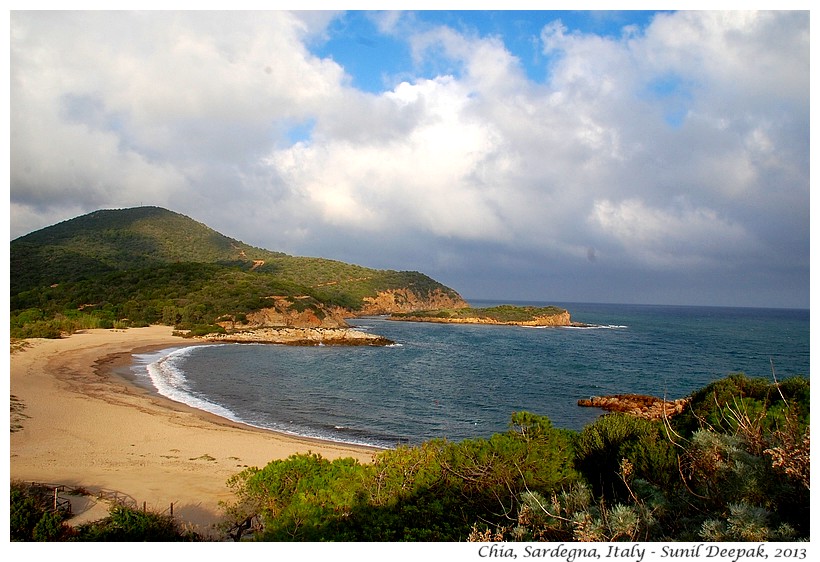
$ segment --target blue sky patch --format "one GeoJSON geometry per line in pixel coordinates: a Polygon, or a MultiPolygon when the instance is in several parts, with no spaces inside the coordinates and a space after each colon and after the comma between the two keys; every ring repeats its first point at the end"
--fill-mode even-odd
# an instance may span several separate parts
{"type": "Polygon", "coordinates": [[[548,59],[543,53],[540,35],[543,27],[556,20],[560,20],[569,33],[594,33],[605,37],[620,38],[628,26],[642,31],[651,21],[656,12],[642,11],[495,11],[491,10],[451,11],[435,11],[401,12],[395,24],[382,30],[378,24],[379,12],[353,11],[343,13],[329,25],[327,41],[313,45],[313,54],[325,58],[330,58],[342,66],[350,77],[352,86],[375,94],[392,89],[403,80],[422,75],[428,78],[443,74],[459,75],[460,68],[451,61],[429,56],[420,69],[414,65],[409,40],[412,35],[445,26],[465,35],[485,38],[496,37],[504,43],[506,49],[517,58],[529,79],[537,83],[546,81],[548,59]]]}

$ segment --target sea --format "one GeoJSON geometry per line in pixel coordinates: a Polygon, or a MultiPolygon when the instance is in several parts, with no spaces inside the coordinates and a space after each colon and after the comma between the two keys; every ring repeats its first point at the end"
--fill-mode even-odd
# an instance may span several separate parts
{"type": "Polygon", "coordinates": [[[546,306],[551,303],[569,310],[573,320],[589,326],[533,328],[514,326],[418,323],[363,316],[349,322],[357,329],[379,334],[396,343],[386,347],[315,346],[299,347],[271,344],[228,344],[181,346],[134,355],[128,378],[166,397],[247,425],[301,436],[387,448],[439,438],[455,441],[486,437],[508,430],[513,412],[525,411],[548,417],[553,426],[578,431],[604,413],[598,409],[577,406],[578,399],[621,393],[646,394],[669,399],[681,398],[734,372],[776,381],[810,374],[809,310],[577,303],[553,303],[471,300],[471,306],[482,307],[504,304],[546,306]]]}

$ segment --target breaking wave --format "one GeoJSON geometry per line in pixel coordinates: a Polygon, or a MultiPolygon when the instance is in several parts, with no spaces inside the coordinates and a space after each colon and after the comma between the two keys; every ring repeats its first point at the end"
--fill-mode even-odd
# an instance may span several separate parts
{"type": "Polygon", "coordinates": [[[148,375],[154,387],[159,394],[173,400],[236,422],[244,422],[234,412],[225,407],[199,396],[191,390],[188,379],[178,364],[183,358],[189,355],[196,346],[191,346],[163,353],[160,358],[145,365],[148,375]]]}

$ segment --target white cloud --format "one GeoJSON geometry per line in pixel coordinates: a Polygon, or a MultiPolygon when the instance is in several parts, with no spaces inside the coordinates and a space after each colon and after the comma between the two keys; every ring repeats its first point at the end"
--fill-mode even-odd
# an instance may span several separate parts
{"type": "Polygon", "coordinates": [[[766,110],[760,103],[804,103],[809,87],[808,63],[809,28],[806,12],[792,11],[694,11],[656,16],[639,53],[644,62],[660,71],[676,71],[692,77],[704,86],[699,93],[715,107],[724,110],[733,104],[731,93],[758,110],[766,110]]]}
{"type": "Polygon", "coordinates": [[[409,107],[423,107],[412,127],[400,136],[385,139],[383,131],[394,125],[392,120],[372,124],[377,131],[351,142],[348,138],[324,138],[312,143],[301,143],[289,148],[276,151],[266,160],[283,179],[284,183],[298,189],[302,199],[314,205],[329,223],[370,230],[380,230],[388,227],[427,231],[438,235],[462,237],[467,239],[503,236],[503,226],[493,215],[491,199],[473,179],[475,171],[494,149],[495,133],[486,123],[470,119],[463,106],[470,103],[470,97],[456,81],[449,77],[412,84],[403,83],[384,95],[383,101],[393,104],[388,116],[409,107]]]}
{"type": "Polygon", "coordinates": [[[371,15],[371,19],[376,23],[377,29],[383,34],[388,35],[397,31],[403,12],[395,10],[376,12],[371,15]]]}
{"type": "Polygon", "coordinates": [[[753,244],[749,234],[742,226],[722,218],[713,210],[701,208],[689,208],[684,205],[677,205],[671,210],[647,207],[642,201],[632,199],[615,203],[609,200],[597,200],[587,220],[594,226],[601,229],[603,237],[613,238],[627,255],[635,256],[646,264],[654,268],[701,266],[706,262],[713,264],[729,255],[748,251],[753,244]]]}
{"type": "Polygon", "coordinates": [[[235,166],[283,133],[283,121],[315,114],[329,96],[337,96],[345,73],[335,62],[314,58],[300,42],[310,32],[303,21],[284,12],[268,12],[250,17],[241,13],[150,13],[134,14],[114,12],[40,13],[15,13],[12,22],[12,145],[12,197],[30,198],[35,185],[43,198],[61,197],[69,184],[69,196],[83,198],[90,205],[104,204],[106,196],[116,204],[135,203],[148,198],[168,201],[162,194],[191,188],[209,175],[208,169],[217,164],[235,166]]]}

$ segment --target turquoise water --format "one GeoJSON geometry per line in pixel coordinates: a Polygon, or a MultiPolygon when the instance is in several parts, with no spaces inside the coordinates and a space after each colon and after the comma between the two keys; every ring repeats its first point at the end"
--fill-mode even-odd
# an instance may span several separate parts
{"type": "MultiPolygon", "coordinates": [[[[601,414],[600,410],[576,406],[578,399],[596,395],[636,393],[679,398],[734,371],[771,379],[773,370],[778,379],[796,375],[809,376],[809,310],[798,310],[557,303],[570,311],[574,320],[598,326],[594,328],[549,328],[397,322],[378,317],[357,319],[352,324],[396,341],[391,347],[298,347],[236,344],[197,346],[135,356],[134,373],[152,384],[166,396],[244,423],[307,436],[388,447],[401,443],[415,444],[431,438],[460,439],[487,436],[506,429],[512,412],[525,410],[549,417],[555,426],[578,430],[601,414]]],[[[473,306],[492,306],[496,302],[472,301],[473,306]]]]}

